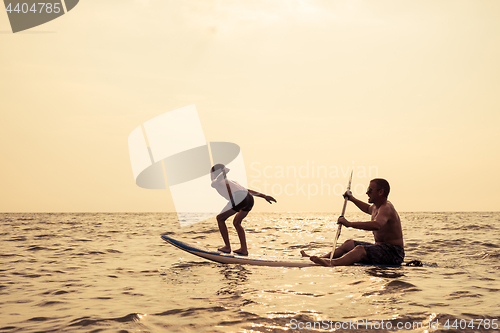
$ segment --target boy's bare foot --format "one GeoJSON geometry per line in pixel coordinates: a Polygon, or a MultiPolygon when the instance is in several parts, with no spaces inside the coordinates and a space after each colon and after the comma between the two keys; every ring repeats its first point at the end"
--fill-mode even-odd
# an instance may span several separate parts
{"type": "Polygon", "coordinates": [[[302,257],[310,257],[310,255],[306,254],[305,251],[301,250],[300,253],[302,257]]]}
{"type": "Polygon", "coordinates": [[[229,246],[225,246],[223,247],[218,249],[218,251],[220,251],[226,253],[231,253],[231,247],[229,246]]]}
{"type": "Polygon", "coordinates": [[[239,249],[233,251],[233,252],[241,255],[246,255],[244,256],[248,255],[248,251],[246,250],[242,250],[241,248],[239,249]]]}
{"type": "Polygon", "coordinates": [[[331,261],[323,259],[316,256],[311,256],[310,259],[312,261],[315,263],[323,266],[332,267],[331,261]]]}

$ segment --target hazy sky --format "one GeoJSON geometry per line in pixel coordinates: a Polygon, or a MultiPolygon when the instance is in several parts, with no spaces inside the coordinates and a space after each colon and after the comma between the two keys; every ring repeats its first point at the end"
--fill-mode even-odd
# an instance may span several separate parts
{"type": "Polygon", "coordinates": [[[71,12],[53,21],[24,32],[12,34],[6,12],[0,12],[0,132],[1,174],[0,212],[63,211],[174,211],[170,190],[145,190],[135,185],[130,162],[127,139],[132,130],[155,116],[187,105],[196,104],[207,141],[232,141],[241,147],[250,187],[275,196],[279,203],[271,206],[258,198],[255,211],[321,211],[338,213],[343,205],[339,189],[346,185],[348,168],[355,167],[355,195],[365,200],[364,190],[372,177],[386,177],[392,186],[390,199],[399,211],[497,211],[500,200],[500,155],[500,36],[500,1],[411,1],[295,1],[291,0],[251,1],[82,0],[71,12]]]}

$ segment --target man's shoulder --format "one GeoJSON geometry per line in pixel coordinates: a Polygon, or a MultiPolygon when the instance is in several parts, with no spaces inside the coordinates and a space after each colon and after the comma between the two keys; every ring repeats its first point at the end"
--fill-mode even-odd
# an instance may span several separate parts
{"type": "Polygon", "coordinates": [[[390,201],[386,201],[386,203],[384,203],[384,209],[386,213],[389,217],[389,220],[400,221],[399,215],[396,210],[394,206],[390,201]]]}
{"type": "Polygon", "coordinates": [[[388,200],[382,204],[381,207],[381,208],[384,207],[384,209],[390,209],[395,211],[395,208],[393,204],[388,200]]]}
{"type": "Polygon", "coordinates": [[[382,212],[389,215],[396,215],[397,213],[397,212],[394,206],[390,201],[385,201],[378,209],[379,213],[382,212]]]}

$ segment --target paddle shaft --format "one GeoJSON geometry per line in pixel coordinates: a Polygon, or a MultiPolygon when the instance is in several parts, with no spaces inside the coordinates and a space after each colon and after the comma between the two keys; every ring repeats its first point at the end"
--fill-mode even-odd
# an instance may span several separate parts
{"type": "Polygon", "coordinates": [[[235,206],[235,204],[230,187],[228,181],[226,177],[226,174],[223,169],[222,171],[223,175],[228,192],[232,206],[233,209],[235,206]]]}
{"type": "MultiPolygon", "coordinates": [[[[334,241],[330,257],[330,260],[334,259],[333,258],[334,252],[336,248],[338,238],[339,238],[341,232],[342,224],[339,224],[337,230],[334,240],[334,241]]],[[[344,197],[344,202],[342,210],[341,217],[343,217],[345,212],[348,200],[348,197],[346,197],[345,199],[344,197]]],[[[353,169],[351,173],[351,174],[347,188],[347,190],[350,190],[352,179],[353,173],[353,169]]]]}

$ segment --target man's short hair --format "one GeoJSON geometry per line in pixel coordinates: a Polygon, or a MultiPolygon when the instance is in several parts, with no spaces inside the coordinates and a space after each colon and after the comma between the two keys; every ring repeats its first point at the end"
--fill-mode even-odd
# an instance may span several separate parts
{"type": "Polygon", "coordinates": [[[390,190],[390,186],[387,180],[381,178],[377,178],[370,181],[373,182],[377,185],[378,189],[383,189],[384,191],[384,196],[387,198],[389,194],[390,190]]]}

